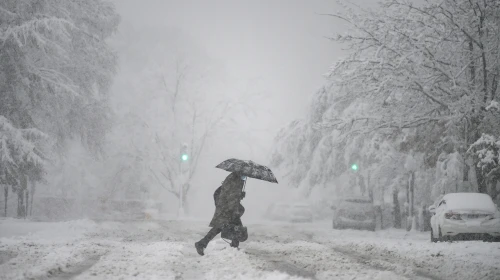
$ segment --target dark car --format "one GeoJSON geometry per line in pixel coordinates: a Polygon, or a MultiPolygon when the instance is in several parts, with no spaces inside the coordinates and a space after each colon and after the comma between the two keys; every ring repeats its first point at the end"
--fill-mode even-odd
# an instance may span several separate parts
{"type": "Polygon", "coordinates": [[[351,197],[338,200],[332,207],[334,211],[333,224],[333,229],[347,229],[368,230],[375,231],[376,223],[374,206],[372,200],[366,197],[351,197]]]}

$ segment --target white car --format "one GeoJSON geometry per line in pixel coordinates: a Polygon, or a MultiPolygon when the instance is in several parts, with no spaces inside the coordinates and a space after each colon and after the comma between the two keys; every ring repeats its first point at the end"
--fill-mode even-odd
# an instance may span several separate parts
{"type": "Polygon", "coordinates": [[[489,195],[481,193],[451,193],[445,195],[433,205],[429,207],[429,211],[434,214],[431,218],[431,242],[454,240],[452,239],[464,239],[469,240],[473,239],[492,240],[500,238],[500,212],[489,195]]]}

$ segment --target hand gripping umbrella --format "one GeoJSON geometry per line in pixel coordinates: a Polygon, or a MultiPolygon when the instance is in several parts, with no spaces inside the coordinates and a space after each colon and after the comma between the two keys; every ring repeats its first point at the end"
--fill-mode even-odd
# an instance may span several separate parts
{"type": "Polygon", "coordinates": [[[241,174],[241,175],[274,183],[278,183],[272,171],[268,167],[249,161],[242,160],[236,159],[228,159],[215,167],[225,170],[229,172],[236,172],[241,174]]]}

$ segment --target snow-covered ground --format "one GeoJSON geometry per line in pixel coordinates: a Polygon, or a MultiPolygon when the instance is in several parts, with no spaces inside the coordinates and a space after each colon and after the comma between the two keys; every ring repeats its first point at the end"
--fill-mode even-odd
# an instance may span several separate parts
{"type": "Polygon", "coordinates": [[[193,243],[201,238],[207,231],[206,221],[162,221],[122,222],[81,220],[68,222],[50,223],[5,219],[0,221],[0,279],[213,279],[500,279],[500,243],[470,242],[430,243],[428,233],[410,232],[391,230],[375,232],[330,230],[328,223],[302,224],[298,225],[262,223],[249,225],[249,240],[240,245],[240,250],[232,248],[218,237],[209,244],[204,257],[197,255],[193,243]]]}

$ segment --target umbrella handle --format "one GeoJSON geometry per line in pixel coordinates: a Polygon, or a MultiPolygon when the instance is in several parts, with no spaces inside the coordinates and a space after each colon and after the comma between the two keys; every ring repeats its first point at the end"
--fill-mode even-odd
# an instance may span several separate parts
{"type": "Polygon", "coordinates": [[[246,181],[245,179],[244,184],[242,189],[242,193],[243,195],[241,199],[242,200],[245,194],[245,191],[246,181]]]}

